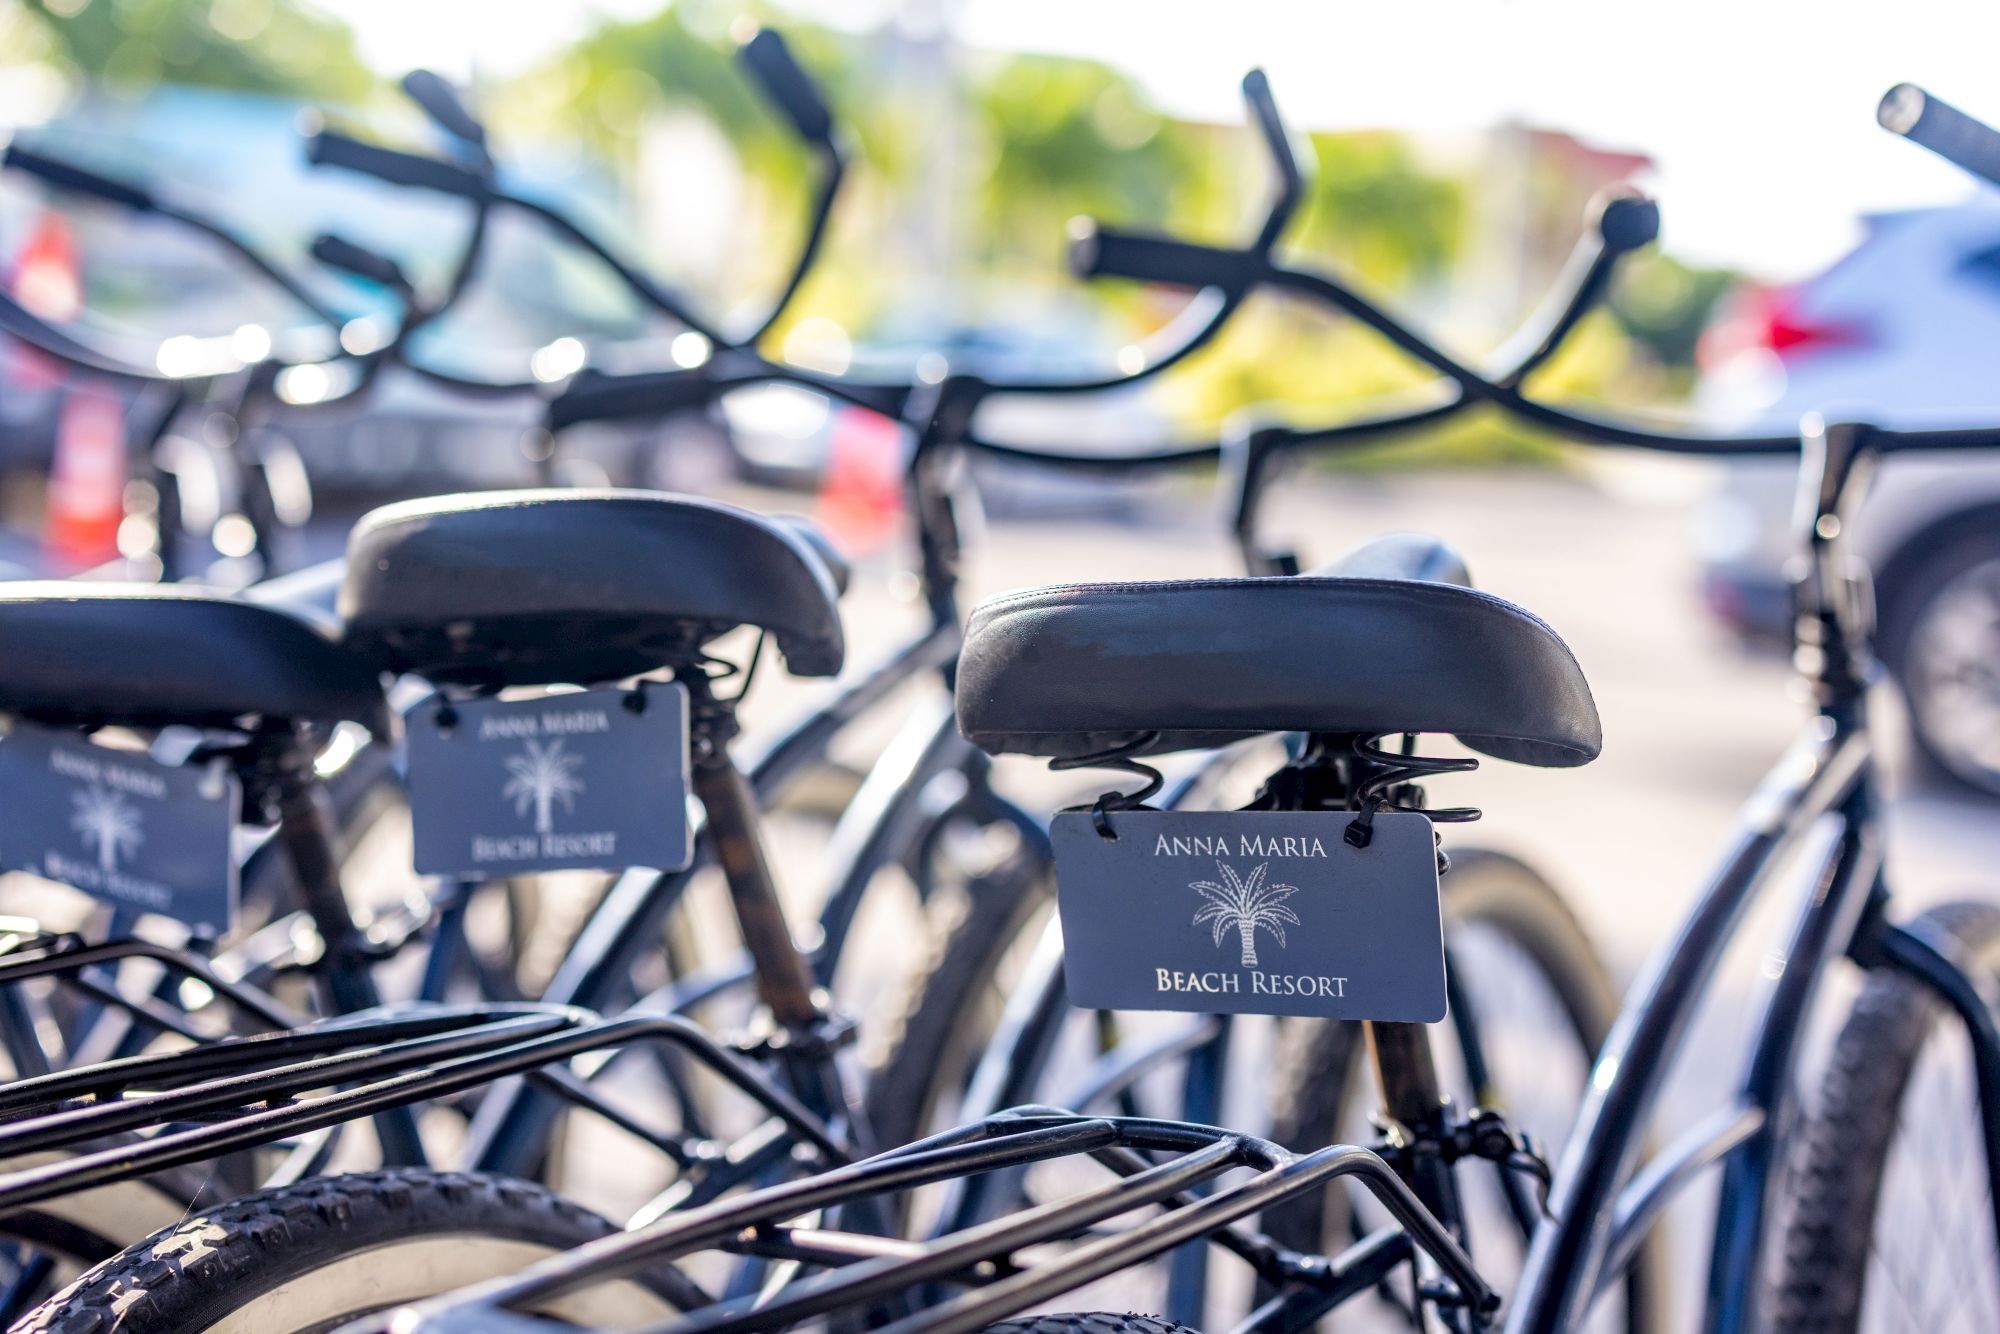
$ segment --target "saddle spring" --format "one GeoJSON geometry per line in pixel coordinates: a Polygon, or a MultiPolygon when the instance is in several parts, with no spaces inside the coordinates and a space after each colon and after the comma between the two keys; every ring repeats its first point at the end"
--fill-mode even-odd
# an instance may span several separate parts
{"type": "Polygon", "coordinates": [[[1383,809],[1423,813],[1433,824],[1467,822],[1480,819],[1481,811],[1468,807],[1429,809],[1422,805],[1422,791],[1416,781],[1433,775],[1475,771],[1479,766],[1479,760],[1415,755],[1416,734],[1404,733],[1400,752],[1387,751],[1380,744],[1381,736],[1353,738],[1349,753],[1362,763],[1363,776],[1350,795],[1356,814],[1344,831],[1344,840],[1356,848],[1366,848],[1372,840],[1372,822],[1377,812],[1383,809]]]}
{"type": "MultiPolygon", "coordinates": [[[[1088,768],[1105,768],[1131,773],[1147,779],[1146,786],[1135,792],[1105,791],[1089,807],[1095,829],[1104,841],[1117,841],[1117,835],[1109,817],[1112,811],[1140,808],[1163,787],[1164,777],[1160,772],[1131,758],[1159,740],[1160,731],[1152,730],[1138,734],[1133,740],[1107,750],[1082,756],[1049,760],[1048,765],[1052,772],[1088,768]]],[[[1066,810],[1080,810],[1084,807],[1071,807],[1066,810]]]]}

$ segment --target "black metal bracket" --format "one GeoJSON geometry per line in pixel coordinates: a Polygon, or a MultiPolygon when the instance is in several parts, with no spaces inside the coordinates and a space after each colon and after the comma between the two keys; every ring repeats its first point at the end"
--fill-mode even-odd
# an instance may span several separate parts
{"type": "Polygon", "coordinates": [[[1499,1110],[1480,1108],[1467,1117],[1449,1120],[1439,1136],[1402,1140],[1386,1138],[1374,1146],[1376,1152],[1408,1179],[1410,1166],[1419,1159],[1434,1157],[1450,1166],[1469,1159],[1485,1160],[1530,1179],[1535,1185],[1542,1217],[1552,1217],[1547,1206],[1553,1172],[1537,1141],[1527,1133],[1514,1130],[1499,1110]]]}
{"type": "Polygon", "coordinates": [[[858,1036],[858,1027],[854,1020],[838,1012],[829,1012],[815,1023],[795,1026],[771,1026],[743,1037],[731,1045],[731,1049],[754,1060],[780,1056],[811,1060],[827,1058],[856,1043],[858,1036]]]}

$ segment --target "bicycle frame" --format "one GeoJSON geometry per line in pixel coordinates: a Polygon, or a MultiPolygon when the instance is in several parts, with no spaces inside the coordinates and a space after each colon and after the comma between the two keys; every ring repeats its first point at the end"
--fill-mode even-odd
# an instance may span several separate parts
{"type": "MultiPolygon", "coordinates": [[[[814,983],[824,986],[832,979],[866,888],[929,814],[925,806],[941,775],[962,774],[969,785],[959,802],[971,804],[986,820],[1011,824],[1022,836],[1024,854],[1045,865],[1049,856],[1043,823],[994,792],[987,781],[988,758],[958,736],[949,708],[921,707],[912,713],[835,826],[831,842],[829,888],[818,919],[820,943],[811,956],[814,983]]],[[[655,945],[662,922],[721,840],[742,840],[752,834],[743,821],[708,811],[698,829],[697,865],[683,872],[630,871],[622,875],[596,906],[543,996],[550,1003],[605,1009],[634,999],[618,993],[641,954],[655,945]]],[[[746,781],[759,806],[774,800],[795,777],[825,760],[842,729],[875,710],[901,687],[930,672],[949,671],[962,634],[954,611],[910,641],[755,754],[745,765],[746,781]]],[[[516,1083],[492,1091],[475,1120],[467,1159],[483,1170],[520,1173],[536,1161],[559,1105],[530,1087],[516,1083]]],[[[754,972],[745,959],[679,982],[642,1002],[679,1012],[752,979],[754,972]]]]}
{"type": "Polygon", "coordinates": [[[1510,1334],[1573,1329],[1675,1197],[1713,1165],[1723,1169],[1706,1289],[1705,1330],[1728,1334],[1758,1328],[1759,1279],[1783,1145],[1801,1113],[1792,1076],[1807,1019],[1828,963],[1839,957],[1909,973],[1963,1022],[1972,1045],[1996,1227],[2000,1229],[2000,1033],[1984,1000],[1939,944],[1891,922],[1865,696],[1869,673],[1864,610],[1840,547],[1876,448],[1875,433],[1864,426],[1807,427],[1799,509],[1808,564],[1799,592],[1800,650],[1817,696],[1818,712],[1751,801],[1741,832],[1677,935],[1655,957],[1607,1041],[1557,1176],[1551,1221],[1538,1230],[1505,1327],[1510,1334]],[[1630,1175],[1659,1092],[1747,906],[1769,887],[1807,832],[1827,818],[1838,824],[1831,846],[1816,867],[1792,927],[1782,971],[1753,1031],[1750,1059],[1732,1099],[1634,1175],[1630,1175]]]}

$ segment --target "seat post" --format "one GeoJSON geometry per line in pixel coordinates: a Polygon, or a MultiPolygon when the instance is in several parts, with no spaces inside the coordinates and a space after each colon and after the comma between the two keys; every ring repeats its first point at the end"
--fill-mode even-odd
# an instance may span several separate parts
{"type": "MultiPolygon", "coordinates": [[[[326,790],[314,775],[312,747],[287,737],[280,748],[259,750],[244,767],[246,795],[278,812],[277,834],[295,874],[302,904],[321,937],[323,956],[313,973],[331,1014],[352,1014],[381,1004],[361,930],[355,922],[339,881],[337,825],[326,790]]],[[[422,1165],[428,1161],[413,1107],[388,1107],[373,1118],[385,1165],[422,1165]]]]}
{"type": "Polygon", "coordinates": [[[1381,1094],[1381,1110],[1388,1132],[1408,1148],[1424,1145],[1432,1151],[1407,1152],[1396,1157],[1397,1165],[1418,1197],[1435,1216],[1456,1228],[1460,1216],[1454,1180],[1444,1157],[1435,1151],[1449,1132],[1450,1100],[1444,1095],[1435,1064],[1429,1025],[1412,1023],[1363,1022],[1367,1048],[1381,1094]]]}
{"type": "Polygon", "coordinates": [[[289,742],[273,766],[257,768],[251,781],[261,780],[278,813],[278,836],[297,880],[302,905],[320,934],[326,964],[317,971],[334,1013],[349,1013],[379,1005],[380,998],[368,965],[363,934],[355,921],[339,881],[336,825],[326,792],[312,773],[310,753],[289,742]]]}
{"type": "Polygon", "coordinates": [[[699,673],[688,674],[696,727],[692,785],[706,812],[708,831],[728,887],[733,912],[753,963],[759,997],[779,1025],[794,1032],[816,1026],[825,1018],[809,960],[798,948],[784,913],[761,836],[754,797],[747,781],[730,756],[725,741],[728,726],[713,726],[718,706],[699,673]]]}
{"type": "MultiPolygon", "coordinates": [[[[1380,1111],[1388,1132],[1405,1147],[1441,1144],[1450,1128],[1450,1101],[1443,1092],[1431,1043],[1431,1026],[1425,1024],[1363,1021],[1361,1025],[1380,1094],[1380,1111]]],[[[1400,756],[1385,760],[1359,737],[1314,735],[1302,756],[1265,786],[1272,810],[1352,810],[1358,796],[1400,756]]],[[[1395,1157],[1397,1168],[1433,1215],[1455,1227],[1461,1216],[1450,1168],[1437,1152],[1404,1153],[1395,1157]]]]}

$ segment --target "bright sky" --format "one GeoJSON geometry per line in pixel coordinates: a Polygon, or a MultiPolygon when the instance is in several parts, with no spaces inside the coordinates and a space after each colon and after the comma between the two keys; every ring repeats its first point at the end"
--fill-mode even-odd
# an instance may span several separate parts
{"type": "MultiPolygon", "coordinates": [[[[1172,113],[1224,120],[1237,117],[1236,78],[1262,63],[1288,118],[1300,128],[1465,129],[1511,119],[1570,132],[1609,148],[1641,150],[1656,159],[1666,245],[1682,256],[1790,279],[1823,267],[1850,246],[1862,214],[1962,198],[1971,188],[1961,173],[1875,127],[1874,105],[1890,84],[1910,80],[1974,113],[2000,122],[2000,6],[1985,0],[1812,0],[1683,0],[1648,6],[1603,0],[1233,0],[800,0],[788,7],[818,21],[859,29],[887,19],[923,23],[941,11],[966,47],[1090,55],[1128,70],[1172,113]]],[[[529,63],[603,14],[634,16],[654,11],[656,0],[320,0],[355,26],[369,59],[392,71],[423,63],[455,74],[503,74],[529,63]]]]}

